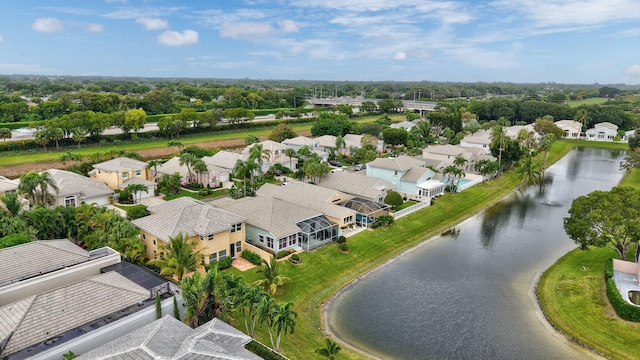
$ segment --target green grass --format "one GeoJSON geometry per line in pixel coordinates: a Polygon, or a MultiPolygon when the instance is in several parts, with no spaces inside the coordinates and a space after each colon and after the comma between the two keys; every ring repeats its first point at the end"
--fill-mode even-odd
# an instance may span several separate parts
{"type": "Polygon", "coordinates": [[[616,359],[638,359],[640,355],[640,324],[628,322],[620,319],[610,305],[606,296],[603,271],[606,259],[616,256],[615,251],[608,249],[598,248],[587,251],[573,250],[563,257],[544,273],[537,287],[538,298],[545,315],[552,325],[578,342],[608,357],[616,359]]]}
{"type": "Polygon", "coordinates": [[[166,195],[163,199],[167,201],[186,196],[191,197],[195,199],[201,199],[212,198],[221,196],[229,194],[227,188],[215,190],[210,194],[205,196],[199,196],[197,191],[193,192],[194,191],[189,191],[182,188],[176,194],[166,195]]]}
{"type": "MultiPolygon", "coordinates": [[[[360,233],[348,239],[350,251],[347,255],[338,251],[337,246],[329,245],[309,253],[301,253],[302,264],[296,266],[283,261],[281,270],[284,275],[291,278],[292,282],[284,285],[278,290],[277,301],[292,301],[298,316],[295,332],[284,337],[281,346],[283,353],[293,359],[313,358],[313,350],[323,346],[323,331],[322,306],[332,295],[354,279],[407,250],[453,226],[476,213],[487,206],[500,200],[520,184],[520,179],[513,173],[508,173],[497,179],[477,185],[461,193],[443,196],[435,201],[434,205],[400,219],[389,227],[360,233]]],[[[549,158],[551,162],[562,157],[573,146],[569,143],[560,141],[555,143],[549,158]]],[[[365,356],[344,346],[337,359],[365,359],[365,356]]],[[[258,278],[254,270],[243,273],[231,268],[234,274],[242,276],[247,282],[252,282],[258,278]]],[[[267,343],[269,338],[261,331],[257,336],[260,341],[267,343]]],[[[241,318],[238,317],[234,324],[242,329],[241,318]]]]}
{"type": "MultiPolygon", "coordinates": [[[[594,248],[588,251],[573,250],[558,261],[543,274],[537,287],[538,298],[545,315],[551,324],[572,339],[608,357],[616,359],[638,359],[640,355],[640,323],[632,323],[619,318],[610,305],[606,296],[603,271],[605,261],[609,258],[616,257],[615,251],[608,249],[594,248]]],[[[619,184],[640,188],[640,170],[634,169],[623,177],[619,184]]]]}
{"type": "Polygon", "coordinates": [[[605,98],[587,98],[589,99],[579,100],[570,100],[567,104],[571,107],[577,107],[581,105],[595,105],[604,103],[609,99],[605,98]]]}
{"type": "Polygon", "coordinates": [[[416,204],[416,201],[406,201],[401,205],[396,207],[394,210],[397,211],[401,210],[416,204]]]}

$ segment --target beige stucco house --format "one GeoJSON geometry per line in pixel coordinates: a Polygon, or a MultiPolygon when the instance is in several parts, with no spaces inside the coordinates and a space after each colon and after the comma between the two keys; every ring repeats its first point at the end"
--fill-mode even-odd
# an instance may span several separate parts
{"type": "Polygon", "coordinates": [[[141,161],[125,157],[120,157],[92,165],[94,169],[88,174],[91,179],[105,183],[109,188],[113,190],[126,188],[130,184],[140,184],[144,185],[148,188],[147,192],[140,192],[140,198],[152,197],[155,196],[155,192],[157,185],[153,180],[146,162],[141,161]]]}

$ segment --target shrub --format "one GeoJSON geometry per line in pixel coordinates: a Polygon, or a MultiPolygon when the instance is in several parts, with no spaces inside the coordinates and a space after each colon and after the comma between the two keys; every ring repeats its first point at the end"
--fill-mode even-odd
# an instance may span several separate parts
{"type": "Polygon", "coordinates": [[[258,342],[252,339],[245,347],[246,349],[263,358],[269,360],[287,360],[286,358],[275,352],[269,348],[258,342]]]}
{"type": "Polygon", "coordinates": [[[256,253],[249,250],[243,250],[240,256],[253,264],[258,266],[262,264],[262,258],[256,253]]]}
{"type": "Polygon", "coordinates": [[[25,243],[32,241],[33,241],[33,238],[27,234],[21,233],[17,233],[19,234],[14,234],[10,235],[0,238],[0,249],[25,243]]]}
{"type": "Polygon", "coordinates": [[[294,254],[293,253],[289,259],[292,262],[296,263],[300,263],[301,261],[301,259],[299,255],[295,253],[294,254]]]}
{"type": "Polygon", "coordinates": [[[619,292],[613,279],[610,278],[606,280],[606,290],[609,301],[617,314],[624,320],[636,322],[640,322],[640,307],[632,305],[625,301],[619,292]]]}
{"type": "Polygon", "coordinates": [[[608,280],[608,279],[613,277],[613,258],[609,258],[605,263],[605,279],[608,280]]]}
{"type": "Polygon", "coordinates": [[[288,250],[285,250],[278,252],[276,256],[277,259],[281,259],[287,256],[292,253],[288,250]]]}
{"type": "Polygon", "coordinates": [[[398,206],[402,205],[403,201],[402,197],[398,192],[394,191],[389,191],[387,195],[386,195],[384,199],[384,203],[393,207],[394,208],[398,206]]]}
{"type": "Polygon", "coordinates": [[[200,189],[198,192],[198,196],[208,196],[210,194],[210,190],[208,189],[200,189]]]}
{"type": "Polygon", "coordinates": [[[216,262],[218,266],[218,269],[221,270],[225,269],[230,268],[234,258],[228,257],[225,258],[216,262]]]}
{"type": "Polygon", "coordinates": [[[392,216],[388,215],[382,215],[372,224],[372,228],[374,228],[383,227],[391,224],[394,222],[394,218],[392,216]]]}
{"type": "Polygon", "coordinates": [[[346,237],[341,235],[338,239],[337,242],[341,244],[344,243],[346,243],[346,237]]]}
{"type": "Polygon", "coordinates": [[[146,206],[142,204],[141,204],[129,207],[126,209],[127,217],[128,220],[132,220],[140,218],[149,215],[149,211],[147,210],[147,206],[146,206]]]}
{"type": "Polygon", "coordinates": [[[345,242],[341,243],[339,243],[339,249],[344,252],[350,251],[349,250],[349,248],[347,243],[345,242]]]}

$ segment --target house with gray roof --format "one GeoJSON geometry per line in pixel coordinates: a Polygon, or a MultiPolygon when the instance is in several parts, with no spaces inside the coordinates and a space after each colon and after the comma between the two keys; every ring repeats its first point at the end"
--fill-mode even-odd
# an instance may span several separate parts
{"type": "Polygon", "coordinates": [[[148,192],[141,192],[140,197],[143,198],[155,196],[156,183],[152,181],[152,178],[146,162],[141,161],[125,157],[120,157],[92,165],[94,169],[89,172],[89,178],[105,183],[111,190],[121,189],[130,184],[142,184],[148,187],[148,192]]]}
{"type": "Polygon", "coordinates": [[[167,314],[154,322],[120,337],[93,350],[79,356],[78,360],[91,360],[95,359],[124,360],[182,359],[215,360],[258,360],[263,359],[244,348],[251,340],[251,338],[220,320],[216,318],[194,329],[167,314]]]}
{"type": "Polygon", "coordinates": [[[573,139],[579,139],[582,131],[582,123],[572,120],[560,120],[553,123],[565,132],[564,138],[573,139]]]}
{"type": "Polygon", "coordinates": [[[611,142],[615,140],[618,135],[618,126],[612,123],[608,122],[604,122],[595,124],[593,128],[586,130],[585,135],[585,140],[600,141],[607,141],[611,142]]]}
{"type": "Polygon", "coordinates": [[[0,176],[0,195],[4,195],[5,193],[16,192],[18,188],[19,184],[19,181],[9,179],[3,176],[0,176]]]}
{"type": "Polygon", "coordinates": [[[363,198],[382,203],[387,193],[395,188],[394,184],[388,181],[379,178],[366,176],[360,172],[337,171],[324,176],[318,186],[324,187],[342,192],[346,194],[363,198]]]}
{"type": "Polygon", "coordinates": [[[491,130],[480,130],[473,133],[469,134],[464,137],[460,142],[460,146],[471,147],[476,147],[482,149],[486,154],[490,154],[491,152],[489,148],[491,141],[491,130]]]}
{"type": "MultiPolygon", "coordinates": [[[[288,147],[282,143],[279,143],[271,140],[268,140],[256,143],[262,145],[264,153],[263,156],[263,160],[262,173],[266,173],[271,167],[277,164],[287,168],[294,169],[294,171],[298,160],[295,156],[291,158],[285,155],[285,152],[288,147]]],[[[250,155],[251,149],[257,144],[251,144],[242,150],[241,154],[248,156],[250,155]]]]}
{"type": "Polygon", "coordinates": [[[406,130],[408,132],[412,130],[416,125],[417,122],[415,121],[402,121],[400,122],[394,123],[389,126],[391,128],[396,128],[394,129],[402,128],[406,130]]]}
{"type": "Polygon", "coordinates": [[[290,139],[286,139],[280,143],[284,144],[287,148],[291,148],[297,151],[302,147],[307,146],[311,150],[320,150],[318,140],[304,136],[299,136],[290,139]]]}
{"type": "Polygon", "coordinates": [[[442,161],[446,166],[450,166],[454,164],[456,158],[460,157],[466,160],[463,170],[470,173],[474,172],[474,165],[480,160],[484,160],[495,161],[495,158],[478,147],[469,147],[457,145],[443,144],[441,145],[432,145],[425,148],[424,147],[422,156],[424,159],[431,160],[442,161]]]}
{"type": "Polygon", "coordinates": [[[57,240],[39,240],[0,249],[0,263],[2,267],[0,274],[0,306],[32,296],[48,290],[67,285],[91,276],[100,274],[100,269],[121,262],[120,254],[111,248],[106,247],[90,251],[83,249],[67,239],[57,240]]]}
{"type": "Polygon", "coordinates": [[[51,169],[47,171],[58,189],[57,194],[52,188],[48,192],[54,195],[55,201],[54,205],[61,206],[68,206],[77,207],[83,204],[109,205],[113,199],[114,191],[107,186],[106,184],[75,173],[63,170],[51,169]]]}
{"type": "Polygon", "coordinates": [[[164,246],[173,238],[183,234],[205,257],[205,263],[220,260],[228,256],[235,258],[242,250],[245,239],[245,226],[246,218],[190,197],[182,197],[157,205],[148,207],[149,215],[130,222],[141,230],[141,239],[145,244],[148,258],[153,259],[159,256],[164,246]]]}
{"type": "Polygon", "coordinates": [[[75,283],[44,292],[0,307],[0,357],[15,356],[19,358],[30,356],[44,350],[49,346],[55,343],[59,344],[113,321],[144,305],[153,306],[154,301],[150,299],[149,292],[116,272],[110,272],[82,280],[75,283]]]}
{"type": "Polygon", "coordinates": [[[242,154],[230,151],[222,150],[211,156],[206,156],[201,159],[208,165],[214,165],[224,169],[229,173],[232,173],[233,169],[235,166],[238,160],[246,161],[248,158],[248,154],[242,154]]]}
{"type": "Polygon", "coordinates": [[[207,166],[207,172],[202,174],[197,174],[192,168],[190,173],[186,165],[180,165],[180,161],[179,157],[175,156],[164,163],[156,167],[155,176],[154,176],[156,180],[160,180],[164,175],[171,175],[175,173],[179,173],[181,177],[181,182],[189,184],[195,182],[201,183],[205,185],[209,185],[214,188],[221,186],[222,182],[229,181],[229,171],[218,166],[204,162],[207,166]]]}
{"type": "MultiPolygon", "coordinates": [[[[347,150],[352,148],[357,149],[362,147],[362,140],[365,135],[357,134],[347,134],[342,138],[345,142],[347,150]]],[[[375,144],[374,144],[376,152],[381,152],[384,148],[384,142],[381,140],[377,140],[375,144]]]]}
{"type": "Polygon", "coordinates": [[[340,205],[353,197],[338,191],[307,183],[292,180],[282,184],[278,185],[267,183],[260,187],[256,193],[260,196],[268,196],[274,198],[283,200],[289,203],[299,204],[323,214],[332,222],[337,224],[341,228],[345,228],[355,223],[355,211],[340,205]]]}
{"type": "Polygon", "coordinates": [[[298,250],[303,249],[308,251],[336,240],[339,235],[338,225],[328,220],[323,213],[306,207],[297,203],[292,203],[267,196],[258,196],[256,197],[247,197],[236,200],[225,198],[212,201],[213,205],[243,216],[247,218],[246,235],[246,242],[267,249],[274,254],[289,249],[298,250]]]}
{"type": "Polygon", "coordinates": [[[425,162],[419,159],[403,155],[393,158],[378,158],[367,164],[366,173],[367,176],[381,179],[394,184],[395,190],[408,199],[423,201],[429,200],[419,193],[418,185],[423,183],[434,177],[435,172],[425,166],[425,162]]]}

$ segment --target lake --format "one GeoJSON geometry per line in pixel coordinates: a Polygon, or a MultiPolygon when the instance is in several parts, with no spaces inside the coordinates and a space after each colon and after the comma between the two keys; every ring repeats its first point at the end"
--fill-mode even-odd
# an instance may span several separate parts
{"type": "Polygon", "coordinates": [[[624,153],[609,150],[586,148],[576,148],[547,170],[547,185],[542,192],[537,185],[515,192],[497,204],[483,211],[456,227],[459,231],[458,235],[436,237],[373,271],[348,286],[327,304],[325,320],[328,330],[342,341],[367,353],[386,359],[585,359],[591,355],[554,332],[540,315],[533,292],[537,276],[565,253],[577,246],[564,232],[563,221],[574,198],[596,190],[607,190],[616,185],[622,176],[618,166],[624,153]]]}

